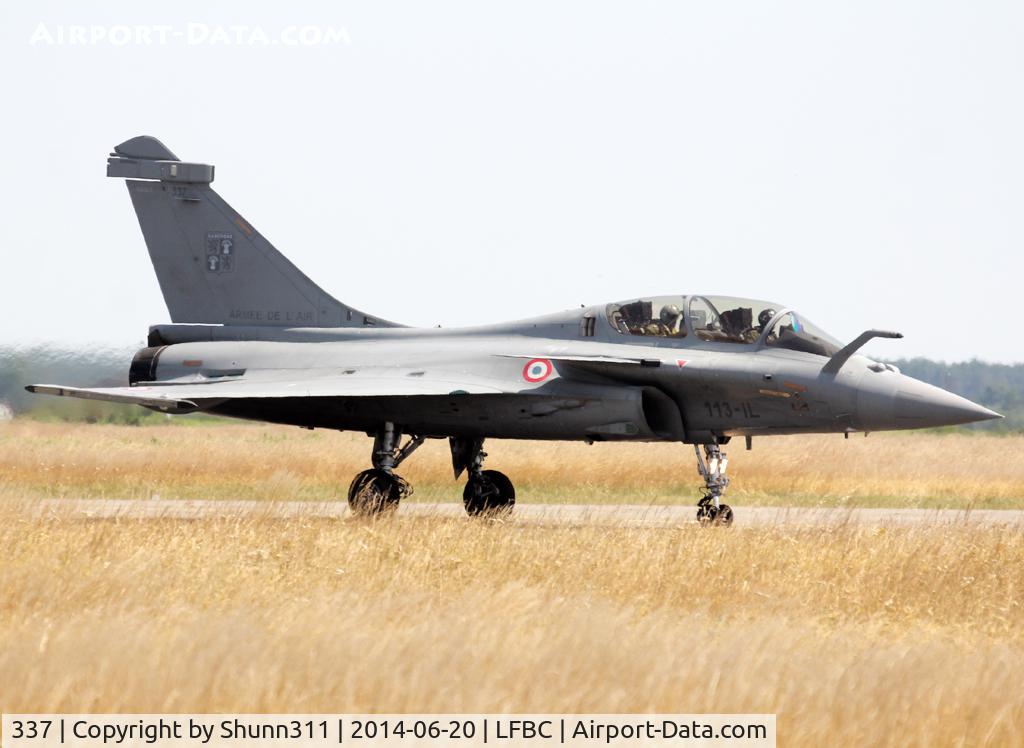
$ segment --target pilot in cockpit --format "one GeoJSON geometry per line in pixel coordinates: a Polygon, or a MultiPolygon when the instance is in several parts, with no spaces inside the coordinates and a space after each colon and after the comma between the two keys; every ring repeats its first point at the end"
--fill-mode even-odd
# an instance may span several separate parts
{"type": "Polygon", "coordinates": [[[755,328],[759,337],[769,325],[774,317],[776,310],[769,307],[761,311],[758,316],[758,326],[755,328]]]}
{"type": "Polygon", "coordinates": [[[674,304],[666,304],[662,309],[659,316],[659,321],[661,330],[660,334],[671,337],[680,337],[686,334],[683,328],[683,316],[678,306],[674,304]]]}
{"type": "Polygon", "coordinates": [[[678,337],[685,334],[683,327],[683,318],[678,306],[674,304],[666,304],[661,310],[657,318],[650,319],[643,329],[643,334],[665,337],[678,337]]]}

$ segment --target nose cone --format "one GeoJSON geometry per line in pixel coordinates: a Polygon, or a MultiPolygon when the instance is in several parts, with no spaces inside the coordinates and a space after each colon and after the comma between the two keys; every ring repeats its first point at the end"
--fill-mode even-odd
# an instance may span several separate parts
{"type": "Polygon", "coordinates": [[[979,421],[1002,418],[999,414],[958,395],[909,377],[902,377],[894,399],[894,411],[897,428],[916,428],[933,427],[962,424],[979,421]]]}
{"type": "Polygon", "coordinates": [[[1000,414],[955,394],[904,375],[893,375],[882,373],[876,381],[874,374],[869,374],[859,390],[857,411],[863,430],[907,429],[928,428],[955,425],[999,418],[1003,418],[1000,414]]]}

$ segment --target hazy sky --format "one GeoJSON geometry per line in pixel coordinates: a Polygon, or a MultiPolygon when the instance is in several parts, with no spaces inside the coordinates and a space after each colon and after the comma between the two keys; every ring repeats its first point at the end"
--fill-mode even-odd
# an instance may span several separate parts
{"type": "Polygon", "coordinates": [[[705,2],[317,3],[291,0],[258,10],[250,5],[107,3],[102,11],[81,9],[79,3],[5,3],[0,11],[4,160],[0,233],[0,341],[140,342],[148,326],[168,318],[124,184],[104,177],[105,158],[112,146],[138,133],[156,135],[183,159],[217,164],[215,189],[320,285],[346,303],[392,320],[418,325],[486,323],[651,293],[723,293],[780,300],[845,340],[870,327],[897,329],[907,337],[870,346],[876,355],[1024,361],[1024,241],[1024,5],[1017,3],[872,2],[826,3],[705,2]],[[72,27],[133,28],[128,43],[60,44],[56,34],[72,27]],[[292,26],[343,30],[342,40],[316,45],[275,44],[292,26]],[[151,44],[136,42],[135,26],[151,28],[151,44]]]}

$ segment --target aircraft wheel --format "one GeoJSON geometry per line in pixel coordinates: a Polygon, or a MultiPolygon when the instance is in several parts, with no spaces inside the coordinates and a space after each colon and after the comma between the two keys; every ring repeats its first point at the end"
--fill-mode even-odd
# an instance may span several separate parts
{"type": "Polygon", "coordinates": [[[478,477],[471,477],[464,490],[464,505],[467,512],[470,516],[505,514],[511,513],[515,503],[515,489],[510,479],[501,472],[493,470],[483,470],[478,477]]]}
{"type": "Polygon", "coordinates": [[[711,525],[724,526],[732,525],[733,519],[733,509],[728,505],[723,503],[716,509],[712,503],[699,505],[697,512],[697,521],[702,525],[707,526],[711,525]]]}
{"type": "Polygon", "coordinates": [[[348,500],[351,511],[358,516],[372,516],[396,510],[402,497],[407,493],[407,483],[397,475],[376,468],[363,471],[356,476],[350,485],[348,492],[348,500]]]}

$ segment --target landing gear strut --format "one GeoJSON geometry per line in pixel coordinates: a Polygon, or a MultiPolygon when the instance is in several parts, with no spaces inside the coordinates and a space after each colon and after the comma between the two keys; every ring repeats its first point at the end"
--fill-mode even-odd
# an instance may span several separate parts
{"type": "Polygon", "coordinates": [[[483,464],[486,454],[483,450],[483,439],[460,439],[452,438],[451,443],[454,470],[457,478],[464,469],[469,474],[463,496],[465,509],[470,516],[510,514],[515,503],[515,490],[510,478],[497,470],[483,470],[483,464]]]}
{"type": "Polygon", "coordinates": [[[702,455],[700,445],[694,445],[699,472],[705,482],[704,493],[698,504],[697,521],[703,525],[730,525],[733,520],[733,512],[730,506],[721,502],[721,497],[729,483],[726,473],[728,459],[718,443],[703,445],[704,455],[702,455]]]}
{"type": "Polygon", "coordinates": [[[351,511],[356,515],[370,516],[396,510],[400,501],[412,493],[412,487],[407,481],[393,472],[401,463],[425,441],[423,436],[411,436],[404,446],[399,447],[403,432],[391,422],[387,422],[375,436],[372,458],[373,468],[359,473],[351,483],[348,492],[348,500],[351,511]]]}

